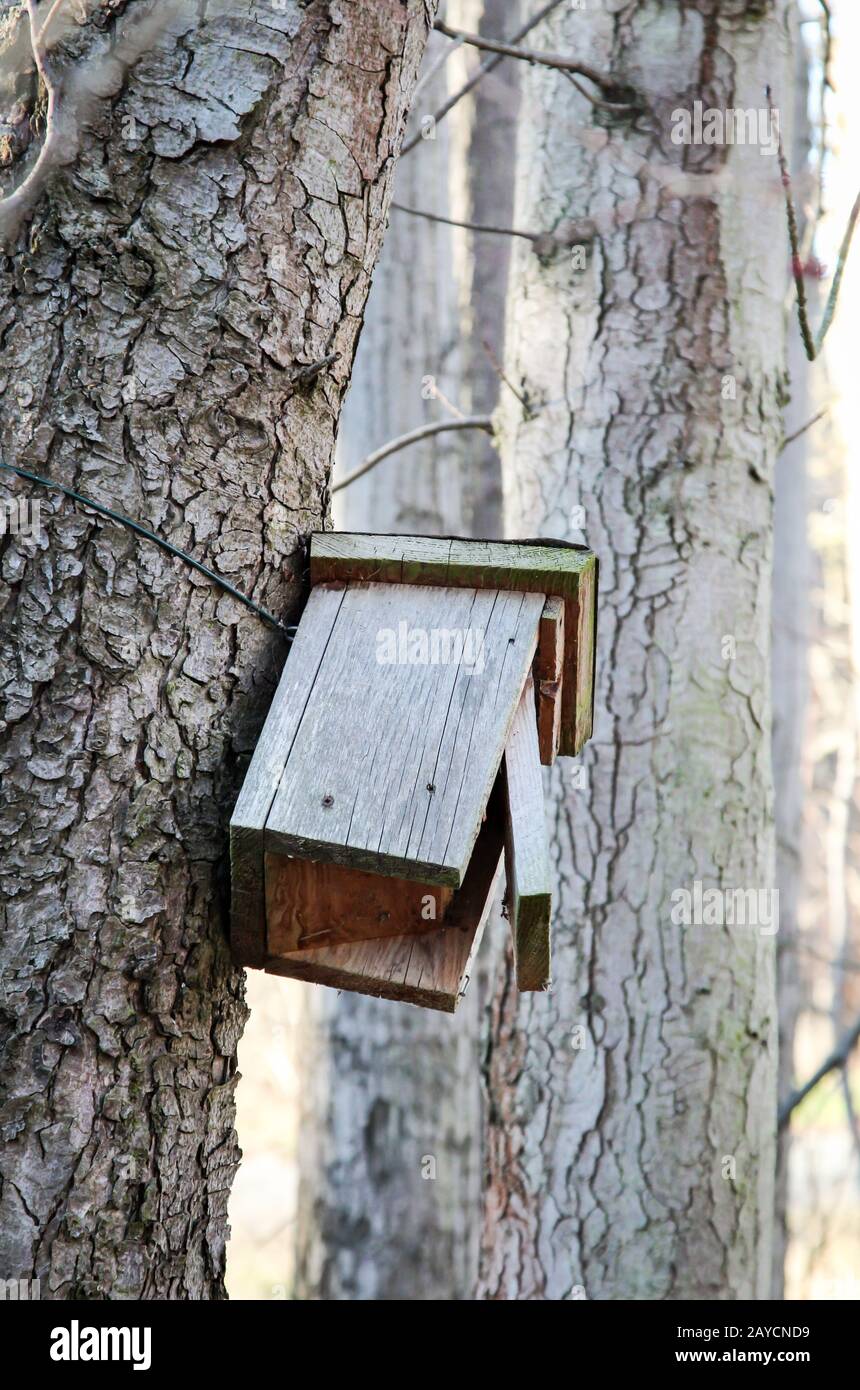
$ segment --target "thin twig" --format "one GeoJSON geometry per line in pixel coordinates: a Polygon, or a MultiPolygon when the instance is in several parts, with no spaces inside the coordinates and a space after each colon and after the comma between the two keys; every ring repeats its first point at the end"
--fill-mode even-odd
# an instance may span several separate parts
{"type": "Polygon", "coordinates": [[[527,417],[532,416],[531,407],[527,397],[520,393],[513,385],[506,374],[490,344],[486,339],[482,338],[482,346],[493,368],[500,380],[512,393],[522,406],[527,417]]]}
{"type": "Polygon", "coordinates": [[[427,70],[420,78],[415,87],[413,94],[413,103],[425,86],[429,84],[439,71],[462,45],[462,41],[452,45],[444,45],[433,61],[428,64],[427,70]]]}
{"type": "Polygon", "coordinates": [[[830,78],[830,67],[832,51],[832,12],[829,0],[819,0],[824,16],[823,26],[825,35],[823,62],[823,76],[824,86],[832,88],[832,82],[830,78]]]}
{"type": "Polygon", "coordinates": [[[859,192],[851,211],[845,234],[838,254],[836,267],[829,295],[826,303],[821,325],[816,340],[816,352],[820,351],[824,339],[831,325],[853,235],[860,210],[860,194],[859,192]]]}
{"type": "Polygon", "coordinates": [[[336,351],[329,354],[318,361],[301,367],[294,372],[292,378],[293,383],[297,385],[306,385],[312,382],[329,366],[338,360],[342,354],[336,351]]]}
{"type": "Polygon", "coordinates": [[[468,230],[478,233],[502,235],[534,241],[540,234],[488,224],[481,224],[449,218],[442,215],[410,207],[392,200],[391,207],[396,210],[412,216],[419,217],[435,222],[468,230]]]}
{"type": "MultiPolygon", "coordinates": [[[[799,325],[805,352],[808,360],[813,361],[816,355],[815,345],[808,318],[806,292],[803,275],[803,263],[800,251],[798,228],[791,188],[791,182],[780,131],[777,144],[779,166],[785,201],[791,254],[792,272],[795,284],[799,325]]],[[[774,116],[771,91],[769,85],[766,89],[769,110],[773,127],[774,116]]]]}
{"type": "Polygon", "coordinates": [[[59,13],[59,2],[55,0],[42,26],[38,26],[35,0],[24,0],[27,9],[33,53],[40,79],[47,95],[45,136],[35,161],[21,183],[6,196],[0,196],[0,243],[11,243],[23,220],[32,210],[54,167],[72,162],[77,152],[77,127],[93,105],[104,96],[104,80],[115,83],[117,70],[125,73],[149,50],[178,11],[183,0],[162,0],[158,7],[147,11],[138,21],[132,20],[112,43],[108,51],[100,56],[63,69],[58,80],[51,77],[46,60],[47,51],[56,43],[56,35],[47,43],[44,32],[59,13]]]}
{"type": "Polygon", "coordinates": [[[35,0],[26,0],[32,51],[38,73],[47,96],[47,106],[44,139],[34,164],[20,184],[7,196],[0,198],[0,211],[4,220],[12,220],[17,213],[27,207],[30,199],[42,180],[45,170],[50,167],[59,138],[56,121],[57,105],[57,91],[47,69],[42,38],[43,32],[38,29],[35,0]]]}
{"type": "MultiPolygon", "coordinates": [[[[482,63],[475,73],[433,113],[432,120],[434,125],[438,125],[456,104],[472,90],[485,76],[496,68],[503,60],[503,55],[497,55],[482,63]]],[[[561,4],[564,0],[549,0],[539,11],[511,36],[510,43],[517,44],[551,12],[561,4]]],[[[402,144],[401,155],[408,153],[423,141],[423,137],[420,132],[402,144]]]]}
{"type": "Polygon", "coordinates": [[[783,439],[779,452],[783,451],[829,413],[829,407],[825,407],[798,429],[783,439]]]}
{"type": "Polygon", "coordinates": [[[468,45],[487,51],[568,73],[575,73],[588,79],[605,92],[617,92],[622,85],[617,79],[604,75],[588,65],[565,55],[524,48],[514,43],[498,41],[450,27],[438,19],[434,25],[435,29],[450,38],[463,40],[468,45]]]}
{"type": "Polygon", "coordinates": [[[439,401],[449,412],[456,420],[462,421],[467,418],[461,410],[443,393],[434,380],[433,385],[431,398],[439,401]]]}
{"type": "Polygon", "coordinates": [[[817,221],[821,221],[824,211],[824,167],[828,144],[827,101],[827,93],[834,90],[831,74],[832,46],[832,16],[829,0],[820,0],[823,16],[823,35],[822,72],[820,98],[820,143],[817,172],[818,196],[817,221]]]}
{"type": "Polygon", "coordinates": [[[831,1071],[845,1066],[860,1037],[860,1016],[805,1084],[791,1093],[779,1108],[778,1122],[780,1129],[784,1128],[794,1110],[806,1097],[831,1071]]]}
{"type": "Polygon", "coordinates": [[[75,502],[89,508],[157,545],[171,555],[183,561],[254,611],[267,622],[282,632],[291,642],[294,629],[288,628],[266,609],[222,577],[173,544],[141,524],[108,507],[53,480],[45,478],[0,460],[0,467],[42,487],[60,492],[75,502]]]}
{"type": "Polygon", "coordinates": [[[631,103],[610,102],[596,96],[591,93],[580,83],[572,72],[565,71],[564,74],[582,96],[588,100],[591,105],[610,114],[616,115],[629,112],[633,109],[631,103]]]}
{"type": "Polygon", "coordinates": [[[420,427],[390,441],[370,455],[354,470],[331,488],[332,495],[346,487],[368,472],[387,457],[400,450],[423,439],[445,431],[473,429],[481,429],[492,434],[493,427],[492,416],[472,416],[448,421],[436,422],[420,427]]]}
{"type": "MultiPolygon", "coordinates": [[[[814,337],[809,321],[802,257],[800,247],[797,220],[791,188],[791,180],[780,133],[778,139],[778,159],[785,200],[792,266],[792,273],[796,289],[798,320],[805,353],[809,361],[816,360],[832,322],[855,227],[860,211],[860,194],[858,194],[849,216],[848,223],[838,255],[833,279],[818,332],[814,337]]],[[[773,120],[773,110],[771,89],[768,85],[766,91],[770,113],[773,120]]]]}

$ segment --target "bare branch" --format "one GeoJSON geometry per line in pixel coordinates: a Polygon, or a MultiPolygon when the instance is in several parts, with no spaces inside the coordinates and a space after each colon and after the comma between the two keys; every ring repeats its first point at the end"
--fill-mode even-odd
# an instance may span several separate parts
{"type": "Polygon", "coordinates": [[[823,87],[833,90],[833,86],[830,74],[832,51],[832,12],[829,0],[819,0],[823,13],[824,44],[823,67],[823,87]]]}
{"type": "Polygon", "coordinates": [[[624,84],[599,72],[588,65],[563,55],[523,48],[514,43],[501,42],[450,27],[438,19],[434,25],[435,29],[450,38],[463,41],[471,46],[504,56],[512,57],[567,73],[575,73],[590,80],[604,92],[614,95],[626,89],[624,84]]]}
{"type": "MultiPolygon", "coordinates": [[[[805,352],[809,361],[816,360],[832,322],[855,227],[860,211],[860,194],[858,194],[849,216],[848,223],[839,252],[833,279],[818,334],[814,336],[810,325],[804,278],[804,264],[801,252],[796,214],[791,188],[791,179],[783,147],[781,134],[778,138],[778,160],[785,198],[787,222],[792,262],[792,273],[796,289],[798,320],[805,352]]],[[[773,117],[772,95],[769,85],[766,89],[769,109],[773,117]]]]}
{"type": "MultiPolygon", "coordinates": [[[[503,61],[504,55],[497,55],[485,61],[467,82],[447,99],[445,103],[433,113],[433,124],[439,124],[454,106],[474,88],[488,73],[492,71],[503,61]]],[[[518,43],[552,11],[561,4],[564,0],[548,0],[548,2],[511,37],[510,42],[514,44],[518,43]]],[[[401,155],[409,152],[422,142],[422,136],[420,132],[404,143],[401,150],[401,155]]]]}
{"type": "Polygon", "coordinates": [[[25,213],[40,190],[46,175],[54,161],[59,143],[59,133],[57,119],[57,92],[46,65],[43,32],[38,26],[35,0],[26,0],[32,50],[38,74],[46,92],[47,102],[45,136],[35,162],[19,186],[11,193],[0,200],[0,235],[7,225],[14,224],[18,216],[25,213]]]}
{"type": "Polygon", "coordinates": [[[824,339],[831,325],[853,235],[860,210],[860,193],[858,193],[850,214],[845,234],[838,254],[836,268],[830,292],[826,303],[821,326],[816,341],[816,352],[820,351],[824,339]]]}
{"type": "Polygon", "coordinates": [[[448,421],[436,422],[423,426],[390,441],[368,456],[358,467],[331,488],[332,495],[346,487],[368,472],[387,457],[400,450],[425,438],[447,431],[473,429],[480,429],[492,434],[493,424],[491,416],[472,416],[448,421]]]}
{"type": "Polygon", "coordinates": [[[413,105],[420,92],[429,84],[439,71],[462,45],[462,42],[451,45],[443,45],[433,61],[429,63],[426,71],[419,80],[413,92],[413,105]]]}
{"type": "Polygon", "coordinates": [[[591,93],[580,83],[572,72],[565,71],[564,74],[580,94],[593,106],[610,114],[617,115],[628,113],[635,108],[635,104],[626,102],[611,102],[595,96],[591,93]]]}
{"type": "Polygon", "coordinates": [[[522,406],[526,417],[530,418],[533,413],[530,403],[527,397],[516,389],[504,371],[491,345],[486,339],[482,338],[482,347],[499,379],[512,393],[522,406]]]}
{"type": "Polygon", "coordinates": [[[503,235],[535,241],[540,234],[498,226],[461,221],[423,210],[412,208],[392,200],[390,207],[396,210],[412,216],[421,217],[434,222],[465,229],[480,233],[503,235]]]}
{"type": "Polygon", "coordinates": [[[825,407],[798,429],[783,439],[780,449],[780,453],[792,443],[794,442],[828,414],[829,408],[825,407]]]}
{"type": "Polygon", "coordinates": [[[318,361],[298,368],[293,374],[292,379],[294,384],[303,386],[311,383],[329,366],[338,360],[342,354],[336,351],[329,354],[318,361]]]}
{"type": "Polygon", "coordinates": [[[832,1071],[845,1066],[860,1037],[860,1016],[843,1036],[838,1044],[804,1085],[792,1092],[779,1109],[778,1121],[780,1130],[787,1124],[793,1111],[820,1082],[832,1071]]]}
{"type": "Polygon", "coordinates": [[[138,18],[133,19],[107,51],[85,62],[54,75],[48,70],[47,53],[61,35],[55,22],[62,15],[60,0],[54,0],[41,27],[37,23],[37,0],[24,0],[29,20],[32,50],[41,82],[47,95],[47,108],[45,137],[35,162],[19,185],[5,197],[0,197],[0,243],[10,242],[42,193],[48,178],[55,168],[73,162],[77,148],[77,129],[88,107],[104,94],[105,82],[117,89],[125,75],[150,48],[180,9],[182,0],[160,0],[138,18]],[[50,43],[45,38],[49,25],[54,25],[50,43]]]}
{"type": "Polygon", "coordinates": [[[590,219],[583,219],[577,222],[572,219],[563,219],[553,232],[534,232],[508,228],[487,224],[479,224],[450,218],[424,210],[412,208],[392,201],[391,207],[398,211],[435,222],[457,227],[479,233],[510,236],[531,241],[537,255],[547,257],[559,250],[592,242],[597,232],[596,224],[590,219]]]}

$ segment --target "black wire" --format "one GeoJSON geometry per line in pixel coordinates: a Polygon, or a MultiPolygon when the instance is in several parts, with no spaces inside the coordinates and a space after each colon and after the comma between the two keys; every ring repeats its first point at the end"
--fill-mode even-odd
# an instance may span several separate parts
{"type": "Polygon", "coordinates": [[[0,461],[1,467],[21,477],[48,489],[52,489],[126,527],[142,537],[151,541],[173,556],[182,560],[254,611],[267,622],[285,635],[288,641],[292,642],[296,627],[286,627],[270,612],[223,578],[182,550],[139,523],[55,481],[47,479],[23,469],[0,461]]]}

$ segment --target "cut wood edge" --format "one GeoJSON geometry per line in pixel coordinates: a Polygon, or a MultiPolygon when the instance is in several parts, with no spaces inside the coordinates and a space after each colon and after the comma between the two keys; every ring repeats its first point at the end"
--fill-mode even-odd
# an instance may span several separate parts
{"type": "Polygon", "coordinates": [[[538,646],[536,655],[534,672],[536,681],[545,681],[558,682],[562,677],[564,653],[564,602],[559,596],[550,596],[546,598],[539,625],[538,646]]]}
{"type": "Polygon", "coordinates": [[[498,778],[463,886],[452,898],[443,928],[419,935],[337,945],[267,957],[264,967],[267,972],[329,987],[453,1013],[466,990],[472,966],[490,912],[501,873],[504,842],[502,778],[498,778]]]}
{"type": "Polygon", "coordinates": [[[552,907],[551,882],[538,737],[535,723],[533,682],[528,680],[509,735],[505,758],[506,817],[505,848],[508,910],[513,942],[517,983],[519,992],[546,990],[551,980],[551,954],[550,931],[552,907]]]}
{"type": "Polygon", "coordinates": [[[447,887],[393,878],[303,858],[281,856],[265,852],[266,933],[267,956],[317,949],[333,945],[437,931],[443,923],[454,889],[447,887]]]}
{"type": "Polygon", "coordinates": [[[538,648],[534,668],[537,691],[537,722],[541,764],[553,765],[559,749],[562,718],[562,686],[564,647],[564,601],[557,596],[547,597],[539,626],[538,648]]]}

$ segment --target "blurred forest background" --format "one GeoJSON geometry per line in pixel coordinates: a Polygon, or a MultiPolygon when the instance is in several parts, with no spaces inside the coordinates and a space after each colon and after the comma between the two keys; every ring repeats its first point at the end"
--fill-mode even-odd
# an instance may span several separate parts
{"type": "MultiPolygon", "coordinates": [[[[252,971],[247,978],[251,1018],[239,1048],[238,1131],[244,1159],[231,1196],[228,1286],[233,1299],[321,1296],[309,1170],[336,1162],[342,1189],[373,1183],[381,1195],[378,1214],[361,1213],[345,1247],[361,1247],[367,1267],[391,1265],[382,1275],[349,1274],[360,1296],[435,1297],[443,1287],[467,1288],[476,1252],[461,1249],[455,1233],[479,1193],[483,1162],[472,1117],[480,1104],[478,1055],[507,928],[497,912],[482,945],[479,977],[456,1018],[403,1019],[410,1006],[341,997],[252,971]],[[457,1156],[444,1183],[421,1183],[420,1157],[435,1150],[434,1129],[445,1132],[445,1153],[457,1156]],[[435,1104],[424,1133],[409,1131],[406,1101],[419,1087],[435,1104]],[[366,1094],[338,1086],[337,1061],[368,1077],[366,1094]],[[319,1103],[328,1108],[332,1153],[306,1118],[319,1103]],[[400,1223],[416,1232],[414,1248],[392,1247],[390,1232],[400,1223]],[[387,1057],[386,1080],[374,1094],[378,1058],[387,1057]],[[453,1250],[464,1267],[445,1269],[453,1250]]],[[[811,1076],[860,1014],[860,545],[860,408],[855,335],[860,313],[860,263],[849,259],[838,313],[820,360],[808,365],[788,300],[792,400],[786,411],[786,444],[777,465],[773,630],[774,748],[781,926],[778,942],[782,1044],[780,1101],[811,1076]]],[[[474,75],[488,56],[437,33],[431,36],[410,126],[412,141],[397,170],[393,209],[340,430],[337,484],[380,445],[426,423],[493,413],[503,392],[504,310],[511,238],[408,215],[407,206],[459,221],[511,227],[520,62],[502,61],[438,123],[428,119],[474,75]]],[[[784,1240],[777,1240],[773,1293],[791,1299],[855,1299],[860,1289],[860,1049],[797,1105],[784,1132],[781,1171],[784,1240]]],[[[803,0],[800,93],[791,157],[797,198],[811,219],[821,191],[821,214],[808,250],[806,281],[814,323],[818,321],[856,189],[860,129],[860,94],[851,65],[860,48],[860,12],[855,0],[803,0]]],[[[503,535],[499,462],[488,434],[476,429],[434,435],[392,456],[333,497],[337,529],[503,535]]],[[[500,39],[516,30],[517,6],[500,0],[449,0],[443,16],[452,25],[500,39]]],[[[772,255],[789,258],[787,239],[772,255]]]]}

